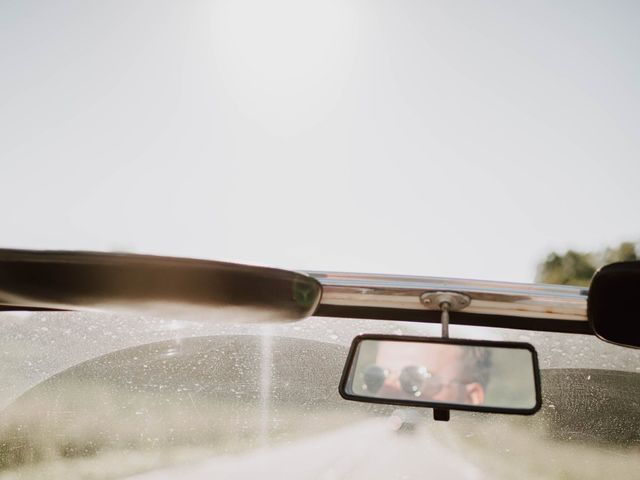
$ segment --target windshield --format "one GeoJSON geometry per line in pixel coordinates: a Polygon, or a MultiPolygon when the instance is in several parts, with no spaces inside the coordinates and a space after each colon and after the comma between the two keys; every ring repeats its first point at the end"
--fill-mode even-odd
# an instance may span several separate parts
{"type": "Polygon", "coordinates": [[[609,472],[626,479],[640,467],[638,424],[640,420],[640,351],[608,345],[591,336],[452,326],[452,335],[531,342],[538,351],[542,370],[543,408],[537,415],[526,417],[453,412],[450,423],[433,421],[430,410],[348,402],[339,397],[337,387],[351,339],[361,332],[439,336],[439,326],[395,322],[315,318],[287,325],[222,325],[138,317],[61,313],[3,313],[2,413],[0,478],[126,478],[138,473],[140,479],[183,478],[249,478],[255,475],[315,478],[419,478],[425,469],[455,478],[599,478],[609,472]]]}

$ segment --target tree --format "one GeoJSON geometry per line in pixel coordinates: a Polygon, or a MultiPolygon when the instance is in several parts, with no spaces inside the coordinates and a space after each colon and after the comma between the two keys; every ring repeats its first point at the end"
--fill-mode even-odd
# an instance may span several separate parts
{"type": "Polygon", "coordinates": [[[624,242],[616,247],[594,252],[582,252],[569,250],[563,254],[555,252],[550,253],[545,260],[538,265],[536,281],[542,283],[588,286],[593,275],[597,269],[606,264],[623,261],[631,261],[640,259],[640,242],[624,242]]]}

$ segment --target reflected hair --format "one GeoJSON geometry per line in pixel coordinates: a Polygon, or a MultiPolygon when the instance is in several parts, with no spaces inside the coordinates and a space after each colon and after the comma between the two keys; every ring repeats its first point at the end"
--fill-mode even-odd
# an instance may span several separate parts
{"type": "Polygon", "coordinates": [[[484,387],[486,387],[490,379],[490,370],[492,365],[491,356],[491,351],[489,348],[478,346],[462,348],[463,354],[461,359],[463,364],[463,371],[467,380],[471,382],[478,382],[484,387]]]}

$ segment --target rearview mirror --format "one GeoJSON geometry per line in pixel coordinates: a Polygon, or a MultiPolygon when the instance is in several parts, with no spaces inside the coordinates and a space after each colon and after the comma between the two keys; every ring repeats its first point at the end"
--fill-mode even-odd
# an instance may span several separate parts
{"type": "Polygon", "coordinates": [[[351,347],[341,381],[339,391],[343,398],[357,401],[448,409],[520,414],[532,414],[539,410],[541,403],[540,376],[536,352],[532,345],[524,343],[381,335],[362,335],[355,338],[351,347]]]}
{"type": "Polygon", "coordinates": [[[590,285],[588,295],[588,317],[591,328],[598,337],[615,344],[640,348],[640,261],[631,261],[610,264],[599,269],[595,274],[590,285]]]}

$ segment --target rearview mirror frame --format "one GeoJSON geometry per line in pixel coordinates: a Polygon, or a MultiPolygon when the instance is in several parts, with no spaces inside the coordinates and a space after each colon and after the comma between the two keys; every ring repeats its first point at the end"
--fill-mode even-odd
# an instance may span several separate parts
{"type": "Polygon", "coordinates": [[[364,334],[355,337],[350,348],[344,367],[339,386],[339,394],[346,400],[382,404],[428,408],[432,408],[436,410],[454,410],[523,415],[531,415],[540,410],[542,403],[540,372],[537,353],[534,347],[528,343],[448,338],[436,337],[426,337],[374,334],[364,334]],[[531,354],[534,379],[535,397],[535,405],[531,408],[508,408],[479,405],[470,405],[423,401],[417,401],[405,399],[391,399],[357,395],[348,392],[348,388],[354,361],[358,352],[359,345],[366,340],[405,342],[413,342],[435,344],[447,344],[451,345],[501,348],[522,350],[526,348],[531,354]]]}

